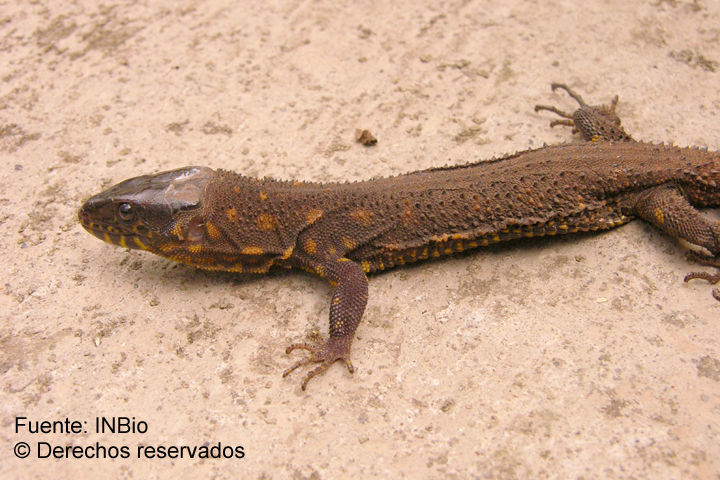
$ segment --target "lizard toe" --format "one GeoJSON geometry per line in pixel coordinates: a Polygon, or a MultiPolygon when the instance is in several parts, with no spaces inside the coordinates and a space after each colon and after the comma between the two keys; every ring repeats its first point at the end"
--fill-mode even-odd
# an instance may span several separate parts
{"type": "Polygon", "coordinates": [[[684,278],[684,283],[694,279],[702,279],[707,281],[712,284],[716,284],[716,283],[720,282],[720,272],[713,274],[706,272],[692,272],[687,274],[684,278]]]}
{"type": "Polygon", "coordinates": [[[288,346],[285,351],[286,354],[290,354],[292,351],[300,349],[301,350],[305,350],[311,353],[311,357],[313,353],[314,354],[318,346],[307,343],[295,343],[288,346]]]}
{"type": "MultiPolygon", "coordinates": [[[[697,262],[701,264],[720,268],[720,256],[707,256],[701,255],[691,250],[686,252],[686,258],[697,262]]],[[[694,279],[699,279],[708,281],[711,284],[717,284],[720,280],[720,272],[713,273],[705,272],[690,272],[684,278],[684,283],[694,279]]],[[[716,300],[720,301],[720,288],[716,288],[712,290],[712,295],[716,300]]]]}
{"type": "MultiPolygon", "coordinates": [[[[700,279],[708,281],[711,284],[717,284],[720,280],[720,272],[712,274],[708,272],[692,272],[687,274],[684,278],[684,283],[694,279],[700,279]]],[[[720,302],[720,288],[713,288],[712,293],[713,297],[720,302]]]]}
{"type": "Polygon", "coordinates": [[[696,262],[702,265],[710,266],[720,268],[720,255],[710,256],[701,254],[693,250],[687,250],[685,254],[687,260],[696,262]]]}

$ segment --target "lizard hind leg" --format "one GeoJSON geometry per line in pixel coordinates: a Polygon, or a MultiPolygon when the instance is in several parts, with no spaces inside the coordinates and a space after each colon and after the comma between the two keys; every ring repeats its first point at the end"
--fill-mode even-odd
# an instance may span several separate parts
{"type": "Polygon", "coordinates": [[[564,120],[555,120],[550,123],[551,127],[561,125],[573,127],[573,133],[580,132],[585,140],[594,141],[602,140],[607,141],[632,141],[631,136],[625,132],[621,125],[621,121],[615,112],[619,96],[614,96],[609,105],[588,105],[581,96],[566,85],[561,83],[552,83],[551,87],[553,91],[557,89],[565,90],[569,96],[578,102],[579,108],[571,114],[563,111],[553,106],[543,105],[535,105],[535,111],[546,110],[554,113],[564,118],[564,120]]]}
{"type": "MultiPolygon", "coordinates": [[[[637,194],[634,200],[633,210],[637,216],[660,229],[672,238],[681,239],[708,252],[707,254],[702,254],[690,249],[686,254],[688,258],[701,264],[720,268],[720,222],[706,218],[692,205],[679,188],[673,185],[660,185],[644,190],[637,194]]],[[[720,272],[713,274],[705,272],[694,272],[685,276],[684,282],[694,279],[704,279],[713,284],[720,282],[720,272]]],[[[720,300],[720,292],[717,288],[713,292],[713,297],[720,300]]]]}

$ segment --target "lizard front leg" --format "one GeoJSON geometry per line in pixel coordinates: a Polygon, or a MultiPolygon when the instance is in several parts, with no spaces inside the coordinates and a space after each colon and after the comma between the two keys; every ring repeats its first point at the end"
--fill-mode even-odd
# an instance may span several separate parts
{"type": "MultiPolygon", "coordinates": [[[[636,196],[633,208],[637,216],[659,228],[673,238],[681,238],[694,245],[702,247],[708,251],[710,255],[689,251],[688,256],[703,264],[720,268],[720,222],[710,220],[694,207],[690,203],[677,186],[669,185],[661,185],[642,192],[636,196]]],[[[720,282],[720,272],[713,274],[705,272],[692,272],[684,277],[685,282],[694,279],[704,279],[714,284],[720,282]]],[[[713,289],[713,296],[720,301],[720,289],[713,289]]]]}
{"type": "Polygon", "coordinates": [[[329,338],[326,342],[319,341],[315,344],[303,343],[291,344],[286,350],[287,355],[296,349],[307,350],[311,354],[306,358],[297,362],[283,373],[283,378],[299,367],[314,363],[321,364],[309,372],[304,378],[301,384],[302,391],[306,389],[307,384],[310,379],[324,372],[337,360],[343,360],[350,373],[355,372],[349,357],[353,337],[364,312],[368,297],[368,281],[364,271],[358,263],[343,257],[329,259],[323,263],[315,262],[308,258],[299,260],[300,267],[312,271],[325,278],[335,287],[331,302],[329,317],[329,338]]]}

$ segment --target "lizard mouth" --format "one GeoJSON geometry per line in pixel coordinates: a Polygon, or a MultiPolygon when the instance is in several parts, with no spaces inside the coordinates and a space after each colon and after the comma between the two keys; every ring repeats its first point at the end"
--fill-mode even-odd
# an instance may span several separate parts
{"type": "Polygon", "coordinates": [[[81,208],[78,213],[78,218],[81,225],[84,229],[97,238],[111,244],[127,248],[137,248],[135,241],[138,237],[137,233],[123,229],[122,230],[111,225],[104,224],[96,221],[89,215],[85,208],[81,208]]]}

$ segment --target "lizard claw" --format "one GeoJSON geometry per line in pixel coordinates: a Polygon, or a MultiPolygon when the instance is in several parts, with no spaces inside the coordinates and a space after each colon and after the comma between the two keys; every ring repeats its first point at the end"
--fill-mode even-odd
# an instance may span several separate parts
{"type": "Polygon", "coordinates": [[[320,365],[308,373],[304,378],[301,384],[302,391],[306,390],[307,384],[309,380],[318,375],[324,373],[336,360],[343,360],[350,373],[354,373],[354,368],[349,358],[350,351],[351,337],[330,337],[326,342],[318,344],[300,343],[292,344],[286,348],[286,355],[297,349],[308,351],[310,354],[306,359],[300,360],[284,371],[282,376],[285,377],[298,368],[313,363],[320,363],[320,365]]]}
{"type": "MultiPolygon", "coordinates": [[[[720,257],[710,257],[701,255],[694,251],[690,250],[686,252],[686,256],[689,260],[693,260],[701,264],[720,268],[720,257]]],[[[700,279],[705,280],[712,284],[720,283],[720,271],[713,274],[706,272],[690,272],[684,278],[684,282],[687,282],[693,279],[700,279]]],[[[720,288],[715,288],[712,292],[713,297],[720,302],[720,288]]]]}

